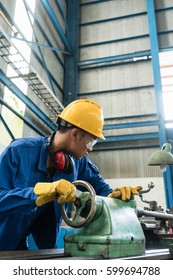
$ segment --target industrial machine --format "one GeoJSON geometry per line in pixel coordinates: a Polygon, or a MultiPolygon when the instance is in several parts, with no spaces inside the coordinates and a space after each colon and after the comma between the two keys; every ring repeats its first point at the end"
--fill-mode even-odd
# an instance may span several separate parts
{"type": "Polygon", "coordinates": [[[150,191],[154,188],[154,184],[151,182],[148,186],[148,190],[144,190],[140,191],[139,195],[142,201],[147,204],[147,206],[143,208],[138,208],[137,211],[138,217],[140,221],[141,226],[145,235],[146,243],[146,249],[155,249],[170,248],[170,250],[172,250],[173,242],[173,208],[165,210],[160,206],[159,206],[155,200],[148,201],[143,198],[143,194],[144,194],[150,191]]]}
{"type": "Polygon", "coordinates": [[[119,199],[97,196],[92,186],[88,183],[84,181],[74,181],[74,185],[84,187],[85,191],[77,194],[75,202],[71,204],[72,208],[68,209],[65,204],[61,204],[61,210],[62,216],[65,222],[72,231],[64,236],[64,249],[59,249],[39,250],[0,252],[0,259],[115,259],[155,259],[173,259],[173,209],[165,210],[154,201],[148,201],[143,198],[144,194],[155,188],[153,183],[148,184],[148,189],[144,189],[140,191],[139,195],[142,201],[147,204],[145,208],[138,208],[135,198],[128,201],[123,201],[119,199]]]}
{"type": "Polygon", "coordinates": [[[66,211],[63,203],[61,206],[61,210],[63,218],[66,224],[77,229],[75,234],[66,235],[64,239],[65,244],[64,249],[65,256],[80,257],[90,256],[96,258],[118,258],[145,255],[147,249],[169,249],[172,253],[173,236],[172,232],[173,226],[173,215],[164,211],[160,206],[158,206],[156,201],[145,201],[143,198],[143,194],[149,191],[154,187],[154,183],[148,184],[148,190],[144,190],[140,191],[140,196],[143,202],[146,202],[149,206],[144,209],[142,208],[138,208],[135,200],[126,201],[124,202],[118,199],[96,196],[94,190],[91,185],[83,181],[75,181],[75,185],[81,185],[87,188],[88,192],[81,193],[74,203],[73,211],[68,216],[68,211],[66,211]]]}

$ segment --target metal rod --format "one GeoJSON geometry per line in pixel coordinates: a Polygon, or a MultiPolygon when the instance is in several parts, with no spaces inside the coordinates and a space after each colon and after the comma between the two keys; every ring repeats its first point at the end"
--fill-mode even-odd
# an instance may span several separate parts
{"type": "Polygon", "coordinates": [[[2,12],[0,12],[0,16],[2,16],[2,17],[11,30],[14,34],[16,37],[18,33],[18,32],[14,30],[14,29],[10,22],[9,21],[2,12]]]}
{"type": "Polygon", "coordinates": [[[154,211],[145,210],[141,208],[139,208],[138,210],[137,208],[137,213],[138,217],[142,217],[143,215],[147,216],[160,218],[165,219],[173,219],[173,215],[171,214],[164,213],[160,212],[154,211]]]}

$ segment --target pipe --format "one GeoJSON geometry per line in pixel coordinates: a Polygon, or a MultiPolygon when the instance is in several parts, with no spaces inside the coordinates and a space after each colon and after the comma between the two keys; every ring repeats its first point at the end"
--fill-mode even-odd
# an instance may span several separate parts
{"type": "Polygon", "coordinates": [[[147,216],[160,218],[163,219],[173,219],[173,215],[171,214],[164,213],[160,212],[154,211],[145,210],[141,208],[138,208],[137,211],[137,215],[138,217],[142,217],[143,215],[147,216]]]}
{"type": "Polygon", "coordinates": [[[6,23],[12,31],[16,37],[18,35],[18,31],[14,31],[13,26],[11,24],[2,12],[0,12],[0,16],[2,16],[2,17],[6,23]]]}

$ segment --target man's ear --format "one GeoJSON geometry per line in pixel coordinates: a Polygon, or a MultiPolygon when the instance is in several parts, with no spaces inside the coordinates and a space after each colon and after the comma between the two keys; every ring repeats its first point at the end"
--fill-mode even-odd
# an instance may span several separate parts
{"type": "Polygon", "coordinates": [[[72,128],[71,131],[70,135],[72,140],[76,141],[80,136],[79,129],[77,128],[72,128]]]}

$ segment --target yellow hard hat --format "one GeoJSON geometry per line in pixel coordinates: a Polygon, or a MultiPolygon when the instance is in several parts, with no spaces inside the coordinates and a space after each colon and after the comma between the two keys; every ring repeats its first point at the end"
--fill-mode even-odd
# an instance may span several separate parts
{"type": "Polygon", "coordinates": [[[77,100],[72,102],[66,107],[65,108],[58,117],[67,122],[78,127],[91,134],[98,138],[105,139],[105,138],[102,133],[103,125],[103,115],[102,108],[95,102],[91,100],[87,99],[79,99],[77,100]]]}

